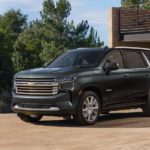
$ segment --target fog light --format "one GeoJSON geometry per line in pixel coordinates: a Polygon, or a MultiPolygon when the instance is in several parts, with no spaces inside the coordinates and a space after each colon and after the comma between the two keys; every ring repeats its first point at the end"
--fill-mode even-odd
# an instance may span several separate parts
{"type": "Polygon", "coordinates": [[[57,107],[52,107],[51,106],[50,111],[58,111],[61,110],[57,107]]]}

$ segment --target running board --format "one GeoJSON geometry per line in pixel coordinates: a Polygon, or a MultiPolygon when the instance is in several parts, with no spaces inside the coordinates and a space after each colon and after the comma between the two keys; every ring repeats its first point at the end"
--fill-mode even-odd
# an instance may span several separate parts
{"type": "Polygon", "coordinates": [[[143,102],[139,103],[132,103],[120,104],[116,104],[107,106],[102,109],[103,110],[115,110],[128,109],[136,108],[144,106],[146,103],[145,102],[141,103],[143,102]]]}

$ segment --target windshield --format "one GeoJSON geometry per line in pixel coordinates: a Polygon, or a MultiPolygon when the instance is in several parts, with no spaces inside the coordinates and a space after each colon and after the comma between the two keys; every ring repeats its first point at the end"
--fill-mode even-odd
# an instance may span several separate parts
{"type": "Polygon", "coordinates": [[[57,58],[50,64],[49,65],[48,67],[52,68],[61,67],[65,67],[82,66],[95,66],[99,64],[101,59],[102,59],[103,53],[102,51],[96,51],[92,50],[94,51],[79,51],[81,52],[74,51],[72,52],[70,51],[63,54],[57,58]]]}

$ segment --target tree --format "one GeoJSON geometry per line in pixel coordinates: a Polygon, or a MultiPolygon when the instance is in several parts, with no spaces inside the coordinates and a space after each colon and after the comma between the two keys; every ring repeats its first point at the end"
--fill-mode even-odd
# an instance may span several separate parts
{"type": "Polygon", "coordinates": [[[15,37],[17,38],[20,33],[25,29],[27,25],[26,20],[27,20],[27,16],[22,14],[20,10],[16,10],[12,9],[13,10],[10,10],[3,15],[0,15],[0,28],[4,29],[6,32],[11,34],[15,37]]]}
{"type": "Polygon", "coordinates": [[[0,70],[1,74],[0,75],[0,79],[3,83],[3,86],[8,87],[11,85],[12,81],[12,77],[14,73],[14,69],[12,59],[12,57],[14,49],[13,47],[16,40],[19,35],[24,29],[26,25],[26,16],[21,13],[20,10],[13,10],[13,9],[3,14],[5,15],[0,15],[0,70]]]}
{"type": "Polygon", "coordinates": [[[96,32],[92,26],[90,29],[89,37],[88,35],[87,39],[87,43],[88,47],[101,47],[105,44],[104,43],[100,41],[100,37],[98,35],[97,30],[96,32]]]}
{"type": "MultiPolygon", "coordinates": [[[[43,10],[41,13],[43,24],[45,24],[48,29],[52,31],[51,36],[51,41],[47,41],[43,43],[43,48],[44,48],[41,54],[41,58],[44,58],[44,62],[45,61],[47,62],[67,50],[79,47],[87,47],[91,44],[86,41],[92,42],[89,40],[88,39],[89,25],[87,20],[83,21],[75,26],[74,21],[70,21],[70,22],[67,20],[69,15],[70,15],[71,10],[71,6],[68,0],[60,0],[55,4],[53,0],[45,0],[43,4],[43,10]],[[48,59],[45,60],[45,57],[46,58],[48,59]]],[[[95,42],[96,44],[91,46],[94,46],[92,47],[102,46],[102,44],[100,41],[98,36],[97,35],[95,42]]],[[[92,38],[95,38],[95,34],[94,37],[92,38]]]]}
{"type": "Polygon", "coordinates": [[[100,42],[99,37],[93,27],[92,29],[94,33],[93,34],[93,35],[89,32],[90,27],[88,23],[86,20],[76,25],[75,25],[74,21],[68,21],[68,18],[71,12],[71,4],[66,0],[59,0],[55,4],[53,0],[44,0],[43,5],[43,10],[39,13],[41,13],[41,18],[40,20],[32,21],[30,24],[30,28],[26,30],[22,33],[19,36],[15,44],[15,50],[16,50],[15,54],[16,58],[15,57],[16,62],[15,62],[17,70],[18,71],[21,69],[27,69],[29,68],[41,66],[42,63],[47,63],[62,53],[68,50],[69,49],[71,49],[79,47],[87,47],[91,46],[96,47],[102,46],[102,42],[100,42]],[[92,40],[90,40],[91,36],[92,36],[92,40]]]}
{"type": "Polygon", "coordinates": [[[27,69],[40,66],[42,65],[42,62],[39,56],[39,54],[42,50],[43,49],[42,44],[42,42],[44,35],[42,34],[46,32],[42,29],[44,28],[39,28],[35,26],[34,27],[27,29],[22,33],[19,36],[14,45],[14,48],[15,50],[13,54],[13,60],[15,68],[16,73],[17,72],[21,70],[27,69]]]}
{"type": "Polygon", "coordinates": [[[147,3],[149,3],[150,1],[148,0],[122,0],[121,2],[122,6],[126,7],[133,6],[138,6],[139,5],[143,7],[147,7],[147,3]]]}

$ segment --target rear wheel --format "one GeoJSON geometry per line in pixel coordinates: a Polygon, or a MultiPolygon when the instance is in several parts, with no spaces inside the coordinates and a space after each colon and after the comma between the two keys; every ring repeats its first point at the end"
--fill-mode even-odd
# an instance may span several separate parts
{"type": "Polygon", "coordinates": [[[99,115],[100,106],[100,102],[99,98],[94,92],[90,91],[86,91],[82,94],[81,98],[80,102],[79,102],[77,111],[74,117],[74,118],[77,122],[78,123],[81,125],[91,125],[95,123],[99,115]]]}
{"type": "Polygon", "coordinates": [[[39,121],[39,119],[40,121],[43,116],[41,115],[31,115],[21,114],[19,113],[17,114],[20,119],[25,122],[30,122],[34,123],[39,121]]]}
{"type": "Polygon", "coordinates": [[[147,101],[145,106],[142,108],[144,113],[146,116],[150,116],[150,91],[149,89],[147,101]]]}

